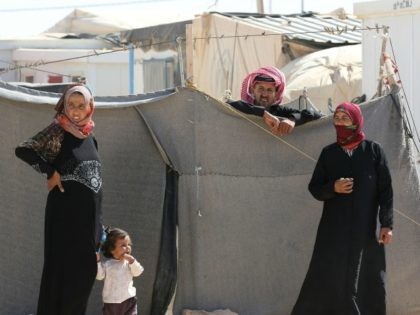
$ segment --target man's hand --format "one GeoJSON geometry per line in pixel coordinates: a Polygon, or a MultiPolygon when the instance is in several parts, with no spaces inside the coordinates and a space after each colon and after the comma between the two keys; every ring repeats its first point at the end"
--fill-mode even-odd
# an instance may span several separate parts
{"type": "Polygon", "coordinates": [[[279,125],[280,121],[277,117],[271,114],[267,111],[264,111],[263,119],[264,119],[265,124],[269,127],[271,132],[274,133],[275,130],[277,130],[279,125]]]}
{"type": "Polygon", "coordinates": [[[53,174],[47,181],[47,185],[48,191],[50,191],[56,186],[58,186],[59,190],[64,193],[64,189],[61,182],[61,178],[60,174],[56,171],[55,170],[53,174]]]}
{"type": "Polygon", "coordinates": [[[294,121],[288,119],[280,118],[271,114],[267,111],[264,111],[263,119],[266,124],[270,129],[271,132],[275,135],[281,136],[284,135],[291,133],[294,129],[295,123],[294,121]]]}
{"type": "Polygon", "coordinates": [[[392,239],[392,230],[389,228],[385,228],[385,227],[380,229],[378,242],[382,244],[386,245],[390,243],[392,239]]]}
{"type": "Polygon", "coordinates": [[[295,126],[295,122],[291,120],[287,119],[283,119],[282,121],[281,119],[277,129],[273,132],[274,134],[282,136],[283,135],[290,134],[293,130],[295,126]]]}

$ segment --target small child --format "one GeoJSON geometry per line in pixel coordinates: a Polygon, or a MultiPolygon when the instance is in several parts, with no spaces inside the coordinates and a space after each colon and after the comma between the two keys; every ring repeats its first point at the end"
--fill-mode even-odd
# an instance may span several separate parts
{"type": "Polygon", "coordinates": [[[101,262],[98,253],[98,269],[96,279],[101,280],[105,279],[102,293],[104,306],[103,307],[103,315],[117,315],[121,314],[128,315],[137,315],[137,308],[136,289],[133,285],[133,277],[137,277],[142,273],[144,269],[141,265],[131,254],[131,240],[127,232],[118,228],[112,228],[107,231],[106,239],[101,248],[104,256],[109,259],[101,262]]]}

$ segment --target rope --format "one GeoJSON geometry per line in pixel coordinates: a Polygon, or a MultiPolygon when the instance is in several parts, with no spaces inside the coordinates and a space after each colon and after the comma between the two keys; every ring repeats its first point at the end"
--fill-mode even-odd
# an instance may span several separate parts
{"type": "Polygon", "coordinates": [[[333,35],[339,35],[344,32],[345,33],[359,31],[370,31],[374,30],[378,31],[383,29],[383,27],[368,27],[364,28],[356,26],[352,28],[345,27],[340,29],[324,27],[324,30],[305,31],[274,33],[268,33],[265,31],[261,32],[263,33],[253,34],[229,35],[221,34],[223,35],[212,35],[201,37],[194,37],[193,40],[200,40],[221,39],[225,39],[242,38],[246,39],[252,37],[257,37],[280,36],[293,36],[297,35],[320,34],[325,34],[325,33],[333,35]]]}
{"type": "MultiPolygon", "coordinates": [[[[268,130],[262,127],[253,121],[249,118],[243,113],[235,109],[231,106],[229,104],[218,101],[217,103],[218,103],[223,106],[234,112],[247,121],[258,128],[269,134],[289,147],[310,160],[316,163],[318,161],[312,157],[295,146],[289,143],[280,137],[273,134],[268,130]]],[[[420,227],[420,223],[418,222],[414,219],[395,208],[393,208],[394,211],[403,217],[420,227]]]]}
{"type": "MultiPolygon", "coordinates": [[[[137,49],[145,47],[151,47],[157,45],[162,45],[172,43],[176,43],[176,40],[167,40],[169,41],[164,41],[146,44],[137,43],[131,47],[127,46],[124,46],[120,48],[106,51],[99,51],[92,49],[93,52],[88,54],[72,57],[67,58],[48,61],[39,60],[29,64],[20,65],[14,64],[9,64],[7,68],[0,71],[0,74],[6,73],[10,71],[13,71],[28,68],[35,70],[38,70],[37,67],[47,65],[80,59],[91,57],[97,57],[103,55],[105,55],[127,51],[130,49],[137,49]]],[[[182,38],[178,40],[186,40],[182,38]]]]}
{"type": "MultiPolygon", "coordinates": [[[[416,135],[417,136],[417,140],[420,144],[420,138],[416,124],[412,113],[410,104],[408,102],[407,96],[398,70],[396,73],[400,82],[401,88],[403,92],[404,96],[405,102],[408,106],[403,106],[404,113],[407,115],[406,107],[408,107],[409,118],[411,118],[411,121],[414,127],[415,128],[411,128],[411,124],[407,116],[407,118],[406,118],[409,129],[411,135],[416,135]],[[414,134],[413,134],[413,130],[414,130],[414,134]]],[[[389,37],[389,40],[393,57],[394,62],[398,69],[396,57],[393,46],[391,37],[389,37]]],[[[419,150],[417,146],[415,140],[414,143],[416,147],[418,152],[419,152],[419,150]]]]}
{"type": "Polygon", "coordinates": [[[286,141],[280,137],[271,133],[270,131],[264,128],[249,118],[243,113],[233,108],[233,107],[226,103],[218,101],[218,103],[225,107],[234,112],[240,116],[247,121],[263,131],[269,134],[281,142],[300,154],[304,156],[310,160],[316,163],[318,161],[317,160],[306,153],[295,146],[286,141]]]}
{"type": "MultiPolygon", "coordinates": [[[[196,40],[222,39],[241,38],[247,39],[249,37],[285,36],[290,36],[312,34],[321,34],[326,33],[331,35],[358,31],[370,31],[383,29],[383,27],[377,27],[373,28],[371,27],[361,28],[355,27],[351,28],[347,27],[337,29],[324,27],[324,30],[281,33],[269,33],[263,32],[259,34],[251,34],[237,35],[235,30],[235,35],[227,35],[200,37],[193,37],[194,48],[196,40]]],[[[37,71],[42,71],[36,68],[40,66],[47,65],[91,57],[96,57],[102,55],[121,52],[130,49],[130,47],[123,46],[125,47],[104,52],[93,50],[93,53],[70,58],[47,61],[40,60],[29,64],[22,65],[10,64],[7,68],[0,71],[0,74],[27,68],[37,71]]],[[[148,39],[148,44],[135,43],[132,49],[144,48],[171,43],[176,43],[176,40],[172,40],[153,43],[153,38],[148,39]]],[[[185,38],[180,38],[179,41],[185,41],[185,38]]],[[[71,75],[61,75],[71,77],[71,75]]],[[[153,0],[156,1],[164,1],[162,0],[153,0]]]]}
{"type": "Polygon", "coordinates": [[[420,227],[420,223],[410,217],[402,212],[395,208],[393,208],[393,210],[408,220],[412,222],[416,225],[420,227]]]}

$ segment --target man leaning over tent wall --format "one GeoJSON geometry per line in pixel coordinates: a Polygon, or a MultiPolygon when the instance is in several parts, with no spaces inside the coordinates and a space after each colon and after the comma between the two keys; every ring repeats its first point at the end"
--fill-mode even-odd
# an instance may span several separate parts
{"type": "Polygon", "coordinates": [[[264,121],[274,135],[285,135],[291,133],[295,126],[301,125],[312,120],[319,119],[321,115],[311,110],[306,109],[302,111],[288,107],[280,105],[286,85],[285,75],[280,70],[272,66],[267,66],[258,69],[245,77],[242,84],[240,101],[228,102],[233,107],[247,114],[251,114],[263,117],[264,121]]]}

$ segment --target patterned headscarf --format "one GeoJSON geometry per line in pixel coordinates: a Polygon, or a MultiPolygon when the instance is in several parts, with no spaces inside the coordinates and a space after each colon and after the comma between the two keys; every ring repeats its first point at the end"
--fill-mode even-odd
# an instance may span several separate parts
{"type": "Polygon", "coordinates": [[[347,149],[353,149],[357,147],[365,138],[365,134],[362,130],[364,121],[362,113],[360,107],[356,104],[345,102],[340,104],[339,104],[335,110],[334,114],[340,111],[345,113],[349,116],[352,121],[352,125],[348,126],[342,126],[334,125],[336,129],[337,135],[337,143],[347,149]]]}
{"type": "Polygon", "coordinates": [[[274,67],[270,66],[266,66],[258,69],[255,71],[247,75],[243,81],[241,91],[241,100],[248,103],[253,104],[254,100],[251,89],[257,81],[273,82],[275,86],[276,90],[275,100],[272,105],[277,105],[281,103],[286,85],[286,80],[284,74],[278,69],[274,67]]]}
{"type": "Polygon", "coordinates": [[[56,117],[55,115],[56,122],[60,124],[66,131],[72,134],[76,137],[82,139],[86,138],[92,131],[94,127],[94,123],[92,117],[94,110],[94,99],[91,93],[85,86],[81,85],[74,85],[65,91],[62,96],[59,100],[55,108],[57,112],[56,117]],[[68,101],[70,96],[75,93],[79,93],[84,96],[85,103],[89,105],[91,109],[90,113],[86,118],[81,121],[77,122],[73,121],[68,112],[68,101]]]}

